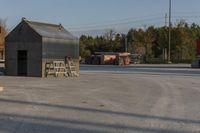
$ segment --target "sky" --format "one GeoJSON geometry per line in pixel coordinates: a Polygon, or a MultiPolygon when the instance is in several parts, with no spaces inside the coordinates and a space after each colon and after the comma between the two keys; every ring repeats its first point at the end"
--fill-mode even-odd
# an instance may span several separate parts
{"type": "MultiPolygon", "coordinates": [[[[7,26],[10,31],[20,22],[22,17],[24,17],[30,20],[59,24],[60,23],[67,29],[73,33],[78,36],[82,34],[102,34],[109,29],[113,29],[117,32],[127,32],[131,28],[144,28],[151,25],[157,26],[161,26],[165,25],[165,14],[168,13],[169,4],[169,0],[0,0],[0,18],[7,19],[7,26]]],[[[183,19],[190,23],[194,22],[200,25],[200,0],[172,0],[172,22],[175,23],[179,20],[183,19]]]]}

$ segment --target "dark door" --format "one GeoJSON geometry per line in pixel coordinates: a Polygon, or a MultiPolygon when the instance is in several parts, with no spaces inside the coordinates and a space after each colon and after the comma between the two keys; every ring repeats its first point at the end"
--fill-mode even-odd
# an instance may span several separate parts
{"type": "Polygon", "coordinates": [[[27,76],[27,51],[25,50],[19,50],[18,53],[18,76],[27,76]]]}

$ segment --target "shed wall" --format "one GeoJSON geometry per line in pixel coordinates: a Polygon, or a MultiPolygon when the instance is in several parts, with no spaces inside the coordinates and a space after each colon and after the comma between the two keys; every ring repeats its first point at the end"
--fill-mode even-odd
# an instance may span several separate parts
{"type": "Polygon", "coordinates": [[[62,39],[48,38],[43,38],[43,42],[42,49],[43,53],[42,55],[43,59],[63,59],[67,56],[72,58],[77,59],[79,58],[79,44],[78,40],[66,40],[62,39]]]}
{"type": "Polygon", "coordinates": [[[79,74],[79,43],[78,39],[76,40],[67,40],[61,39],[49,38],[43,37],[42,51],[42,65],[43,77],[45,74],[45,63],[51,61],[65,61],[66,56],[67,57],[71,57],[75,63],[76,65],[76,70],[79,74]]]}
{"type": "Polygon", "coordinates": [[[6,38],[5,52],[6,56],[5,55],[6,65],[6,74],[12,76],[17,76],[18,74],[18,67],[17,69],[18,63],[17,64],[18,60],[17,54],[19,50],[26,50],[27,52],[27,76],[42,76],[42,47],[41,43],[42,43],[40,35],[39,35],[24,22],[22,21],[6,38]]]}
{"type": "Polygon", "coordinates": [[[41,65],[42,67],[41,52],[41,44],[39,43],[23,43],[20,42],[16,43],[6,43],[6,71],[7,75],[16,76],[18,75],[18,70],[17,66],[18,66],[17,62],[18,62],[17,52],[20,50],[26,50],[27,52],[27,76],[33,76],[33,77],[37,76],[41,77],[42,76],[42,72],[41,65]]]}

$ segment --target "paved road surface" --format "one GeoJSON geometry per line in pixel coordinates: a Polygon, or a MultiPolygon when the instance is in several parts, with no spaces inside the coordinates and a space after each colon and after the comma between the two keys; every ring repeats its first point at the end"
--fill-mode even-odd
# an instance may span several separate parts
{"type": "Polygon", "coordinates": [[[137,65],[123,66],[99,66],[93,65],[95,66],[87,65],[81,65],[81,72],[84,73],[110,73],[127,74],[145,74],[162,75],[168,75],[191,76],[200,76],[200,69],[194,69],[188,64],[174,64],[166,65],[168,64],[156,65],[149,65],[143,64],[145,65],[139,64],[135,64],[137,65]]]}
{"type": "Polygon", "coordinates": [[[4,86],[4,91],[0,93],[0,133],[200,133],[200,78],[197,74],[192,75],[178,74],[162,74],[150,72],[146,73],[133,73],[123,72],[117,73],[99,73],[82,71],[82,74],[80,78],[49,78],[45,79],[37,78],[11,77],[0,76],[0,86],[4,86]]]}

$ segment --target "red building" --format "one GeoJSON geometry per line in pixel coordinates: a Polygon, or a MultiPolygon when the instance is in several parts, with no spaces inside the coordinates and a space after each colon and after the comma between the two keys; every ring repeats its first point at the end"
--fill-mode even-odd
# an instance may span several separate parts
{"type": "Polygon", "coordinates": [[[86,59],[86,64],[101,65],[129,65],[130,63],[130,53],[125,53],[127,52],[122,53],[112,52],[96,52],[95,54],[86,59]]]}

